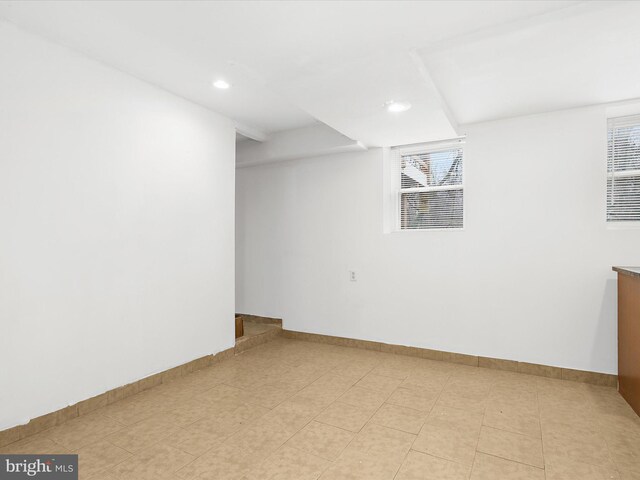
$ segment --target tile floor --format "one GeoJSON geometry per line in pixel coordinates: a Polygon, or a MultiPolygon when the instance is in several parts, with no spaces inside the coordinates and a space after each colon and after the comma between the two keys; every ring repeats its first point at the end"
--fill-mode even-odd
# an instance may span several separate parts
{"type": "Polygon", "coordinates": [[[79,453],[80,478],[97,480],[132,479],[240,479],[253,480],[360,479],[375,480],[520,479],[561,480],[640,479],[640,421],[614,389],[351,348],[277,339],[216,365],[152,389],[3,448],[1,453],[79,453]]]}

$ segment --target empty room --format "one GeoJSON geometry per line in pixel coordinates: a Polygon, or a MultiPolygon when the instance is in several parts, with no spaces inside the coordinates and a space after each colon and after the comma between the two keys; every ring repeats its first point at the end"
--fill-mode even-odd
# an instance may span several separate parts
{"type": "Polygon", "coordinates": [[[0,1],[0,479],[125,480],[640,480],[640,1],[117,1],[0,1]]]}

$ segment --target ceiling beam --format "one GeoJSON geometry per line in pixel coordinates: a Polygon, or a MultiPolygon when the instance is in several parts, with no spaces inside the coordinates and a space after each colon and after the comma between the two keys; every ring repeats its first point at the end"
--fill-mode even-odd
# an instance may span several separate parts
{"type": "Polygon", "coordinates": [[[236,123],[235,128],[236,128],[236,132],[240,134],[245,137],[249,138],[258,142],[263,142],[267,140],[268,136],[267,134],[257,129],[238,123],[236,123]]]}
{"type": "Polygon", "coordinates": [[[437,100],[441,108],[457,135],[460,135],[459,124],[453,113],[438,87],[435,83],[425,64],[415,48],[409,53],[425,85],[437,98],[437,100]]]}
{"type": "Polygon", "coordinates": [[[305,127],[273,133],[266,141],[260,143],[252,142],[239,142],[236,147],[236,166],[239,168],[282,161],[355,151],[363,151],[367,148],[362,144],[343,135],[325,124],[319,123],[305,127]]]}
{"type": "Polygon", "coordinates": [[[420,52],[424,55],[457,47],[517,31],[522,31],[535,26],[550,22],[559,21],[585,13],[608,8],[620,3],[615,1],[580,1],[570,5],[533,15],[517,20],[508,21],[503,23],[482,28],[456,36],[443,39],[420,48],[420,52]]]}

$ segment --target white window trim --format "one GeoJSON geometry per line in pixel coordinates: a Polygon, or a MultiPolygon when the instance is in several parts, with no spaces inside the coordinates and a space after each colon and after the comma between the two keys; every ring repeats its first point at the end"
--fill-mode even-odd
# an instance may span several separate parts
{"type": "Polygon", "coordinates": [[[393,197],[393,228],[386,233],[413,233],[436,232],[457,232],[464,231],[466,227],[466,195],[463,193],[462,202],[462,227],[440,228],[408,229],[401,229],[401,204],[400,199],[402,193],[438,191],[449,190],[461,190],[465,193],[466,183],[466,157],[464,152],[465,136],[455,138],[441,141],[396,147],[396,154],[389,153],[387,174],[391,176],[391,182],[393,186],[392,199],[393,197]],[[401,189],[401,177],[399,169],[398,171],[399,164],[395,164],[395,155],[406,155],[423,153],[426,151],[431,152],[444,151],[449,150],[459,144],[463,144],[462,179],[462,183],[458,185],[410,188],[406,189],[401,189]]]}

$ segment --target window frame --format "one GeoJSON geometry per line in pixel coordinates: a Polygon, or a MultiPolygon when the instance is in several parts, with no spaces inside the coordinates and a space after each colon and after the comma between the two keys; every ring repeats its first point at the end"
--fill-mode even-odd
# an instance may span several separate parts
{"type": "Polygon", "coordinates": [[[640,229],[640,219],[634,220],[613,220],[609,219],[609,190],[608,186],[610,179],[630,177],[640,179],[640,169],[626,171],[624,170],[609,170],[609,149],[610,151],[609,136],[611,125],[617,120],[621,120],[630,117],[637,117],[637,124],[640,128],[640,113],[627,114],[609,115],[606,119],[606,128],[605,133],[606,137],[605,154],[605,212],[604,216],[605,224],[608,229],[640,229]]]}
{"type": "Polygon", "coordinates": [[[465,154],[465,148],[466,136],[446,140],[402,146],[397,146],[392,150],[395,150],[393,162],[397,164],[392,167],[393,174],[394,200],[396,204],[394,208],[395,215],[394,232],[415,232],[464,231],[466,224],[466,195],[464,194],[466,185],[465,154]],[[458,190],[463,191],[462,200],[462,226],[458,227],[411,228],[402,228],[402,194],[409,193],[443,191],[458,190]],[[462,150],[462,163],[461,167],[462,177],[462,181],[460,185],[455,185],[402,188],[402,177],[400,169],[401,161],[401,156],[441,152],[456,149],[458,148],[462,150]]]}

